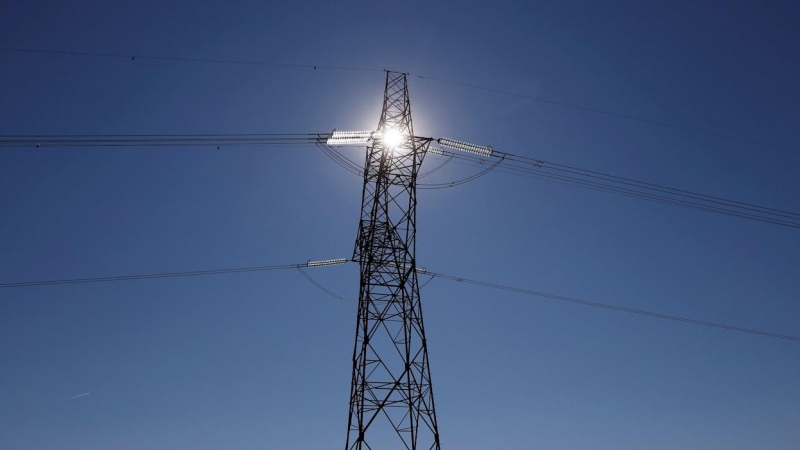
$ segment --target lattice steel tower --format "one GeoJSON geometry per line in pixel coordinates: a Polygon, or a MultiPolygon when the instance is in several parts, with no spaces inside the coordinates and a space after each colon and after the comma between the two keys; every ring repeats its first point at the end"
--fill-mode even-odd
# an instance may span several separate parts
{"type": "Polygon", "coordinates": [[[387,72],[382,113],[377,131],[367,149],[360,221],[354,256],[360,265],[360,285],[346,449],[440,449],[439,437],[419,291],[415,253],[416,235],[416,187],[418,170],[432,139],[414,137],[406,77],[405,73],[387,72]]]}

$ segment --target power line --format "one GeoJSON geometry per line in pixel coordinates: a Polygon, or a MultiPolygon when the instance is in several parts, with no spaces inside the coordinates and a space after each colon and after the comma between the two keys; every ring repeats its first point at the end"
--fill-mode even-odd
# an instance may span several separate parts
{"type": "MultiPolygon", "coordinates": [[[[550,99],[542,97],[507,91],[483,86],[416,74],[408,74],[419,79],[520,98],[590,112],[643,123],[702,134],[785,150],[799,151],[800,149],[784,145],[693,127],[627,114],[565,102],[550,99]]],[[[237,65],[264,66],[280,68],[291,68],[337,70],[368,72],[383,72],[383,69],[349,66],[339,66],[242,60],[191,58],[115,53],[82,52],[47,50],[7,47],[0,47],[1,51],[58,55],[99,57],[149,60],[201,63],[232,64],[237,65]]]]}
{"type": "Polygon", "coordinates": [[[0,288],[13,288],[75,284],[137,280],[168,278],[200,276],[225,274],[255,272],[291,269],[300,269],[304,267],[318,267],[311,262],[304,263],[284,264],[276,265],[221,269],[156,273],[84,278],[78,278],[32,281],[0,284],[0,288]]]}
{"type": "Polygon", "coordinates": [[[354,300],[341,296],[326,288],[309,275],[303,268],[298,266],[297,269],[303,277],[311,283],[316,287],[330,296],[340,301],[356,305],[359,303],[354,300]]]}
{"type": "Polygon", "coordinates": [[[174,134],[158,135],[0,135],[0,147],[19,148],[64,147],[133,147],[152,146],[156,147],[181,146],[211,146],[232,145],[236,146],[251,145],[305,145],[314,144],[330,134],[328,133],[315,134],[194,134],[178,135],[174,134]]]}
{"type": "Polygon", "coordinates": [[[783,145],[771,143],[764,141],[693,127],[626,114],[564,102],[554,100],[541,97],[507,91],[470,84],[419,75],[409,74],[423,80],[426,80],[484,91],[531,100],[539,102],[561,106],[615,117],[670,128],[734,140],[785,150],[796,151],[800,151],[800,149],[783,145]]]}
{"type": "Polygon", "coordinates": [[[322,152],[327,157],[335,163],[349,172],[358,177],[363,176],[363,168],[342,154],[334,148],[328,145],[323,141],[319,141],[316,145],[322,152]]]}
{"type": "MultiPolygon", "coordinates": [[[[425,270],[423,274],[432,277],[420,287],[424,287],[435,278],[439,278],[457,282],[545,298],[565,302],[629,313],[645,316],[722,329],[730,331],[746,333],[787,340],[800,341],[800,337],[757,330],[753,329],[665,314],[604,303],[551,294],[512,286],[449,275],[429,270],[425,270]]],[[[76,284],[183,277],[201,276],[291,269],[297,269],[308,281],[321,290],[332,297],[347,303],[355,303],[354,301],[341,296],[326,288],[315,280],[303,269],[311,267],[322,267],[313,261],[301,263],[194,271],[173,272],[127,275],[103,277],[46,280],[0,284],[0,288],[14,288],[76,284]]],[[[332,260],[324,266],[330,265],[343,264],[345,260],[332,260]]]]}
{"type": "Polygon", "coordinates": [[[763,331],[713,322],[699,320],[678,316],[631,308],[610,304],[551,294],[517,287],[482,281],[427,271],[428,275],[461,283],[470,284],[484,287],[551,299],[559,301],[629,313],[708,327],[718,328],[732,331],[759,335],[769,337],[795,341],[800,341],[800,337],[763,331]]]}
{"type": "MultiPolygon", "coordinates": [[[[793,212],[719,197],[582,168],[504,152],[494,151],[492,155],[498,157],[493,162],[485,157],[439,150],[440,155],[448,158],[445,163],[451,162],[482,168],[479,173],[457,181],[441,183],[420,183],[420,189],[437,189],[453,187],[472,181],[494,170],[504,173],[532,177],[653,201],[793,228],[800,228],[800,214],[793,212]]],[[[142,147],[209,146],[218,148],[222,146],[307,145],[316,145],[323,154],[345,169],[357,176],[363,176],[363,167],[324,143],[331,133],[305,133],[283,134],[274,133],[270,134],[238,134],[90,135],[0,135],[0,147],[30,148],[67,147],[142,147]]],[[[426,176],[442,168],[443,164],[422,175],[426,176]]]]}
{"type": "MultiPolygon", "coordinates": [[[[426,269],[423,274],[430,277],[421,287],[426,286],[437,277],[461,283],[476,285],[489,288],[502,290],[540,297],[587,306],[596,307],[646,316],[655,318],[664,319],[708,327],[724,329],[730,331],[740,332],[794,341],[800,341],[800,337],[769,332],[706,321],[642,310],[604,303],[562,296],[515,287],[438,273],[426,269]]],[[[332,297],[351,303],[357,303],[352,300],[348,300],[329,290],[323,286],[299,269],[309,281],[332,297]]]]}
{"type": "MultiPolygon", "coordinates": [[[[503,173],[543,179],[617,194],[669,204],[794,228],[800,228],[800,214],[793,212],[724,198],[637,180],[562,164],[502,152],[494,151],[491,156],[504,159],[503,163],[495,170],[503,173]]],[[[492,161],[488,158],[474,155],[441,151],[442,156],[455,159],[454,163],[475,167],[484,168],[492,161]]]]}
{"type": "Polygon", "coordinates": [[[700,200],[713,201],[756,211],[767,211],[786,214],[782,217],[787,217],[792,216],[800,218],[800,213],[795,213],[773,208],[765,207],[749,203],[737,201],[686,190],[668,187],[663,185],[641,181],[633,179],[585,169],[578,168],[574,166],[556,163],[517,155],[505,154],[505,158],[519,160],[529,164],[552,167],[556,170],[572,173],[588,174],[589,177],[603,179],[609,179],[618,183],[634,186],[641,186],[650,190],[662,192],[676,193],[700,200]]]}
{"type": "MultiPolygon", "coordinates": [[[[570,166],[501,152],[495,152],[500,158],[486,168],[487,160],[479,157],[454,153],[437,149],[445,159],[433,169],[417,177],[422,178],[438,171],[455,159],[469,162],[455,164],[484,168],[478,173],[457,181],[438,183],[419,183],[419,189],[436,189],[451,188],[473,181],[494,170],[499,172],[531,178],[536,178],[626,196],[736,217],[759,221],[794,228],[800,228],[800,214],[675,188],[570,166]],[[555,174],[534,168],[551,169],[580,176],[578,177],[555,174]],[[520,162],[528,167],[508,163],[508,161],[520,162]],[[766,216],[749,213],[745,210],[766,214],[766,216]],[[650,191],[662,192],[669,195],[654,194],[650,191]],[[695,199],[700,201],[688,201],[681,198],[695,199]],[[638,189],[631,189],[626,186],[632,186],[638,189]],[[502,164],[501,169],[496,168],[502,164]]],[[[361,176],[360,166],[344,156],[333,147],[323,144],[317,146],[333,161],[356,176],[361,176]]]]}
{"type": "Polygon", "coordinates": [[[240,65],[263,66],[286,68],[303,68],[315,70],[319,69],[374,72],[383,72],[383,69],[356,67],[305,64],[293,63],[266,62],[262,61],[242,60],[214,59],[175,57],[169,57],[149,55],[114,53],[83,52],[63,51],[31,49],[20,48],[2,47],[0,50],[7,51],[30,53],[51,54],[74,56],[83,56],[100,57],[148,60],[156,60],[182,62],[227,64],[240,65]]]}
{"type": "MultiPolygon", "coordinates": [[[[450,152],[439,149],[439,153],[448,159],[445,163],[451,162],[482,168],[479,173],[457,181],[441,183],[420,183],[420,189],[439,189],[452,187],[473,181],[494,170],[504,173],[538,178],[643,199],[794,228],[800,228],[800,214],[793,212],[724,198],[577,167],[498,151],[493,152],[494,161],[481,156],[450,152]]],[[[345,169],[357,176],[363,176],[363,167],[341,154],[334,148],[324,143],[331,133],[305,133],[283,134],[273,133],[269,134],[233,134],[97,135],[0,135],[0,147],[30,148],[53,147],[141,147],[208,146],[219,148],[223,146],[304,145],[316,145],[323,154],[345,169]]],[[[422,175],[426,176],[442,168],[443,164],[422,175]]]]}
{"type": "Polygon", "coordinates": [[[440,183],[421,183],[418,185],[420,189],[441,189],[454,187],[474,181],[495,169],[505,161],[502,157],[494,163],[485,168],[479,172],[470,176],[455,181],[440,183]]]}
{"type": "MultiPolygon", "coordinates": [[[[715,213],[728,216],[742,218],[794,228],[800,228],[800,214],[792,212],[671,187],[581,168],[502,152],[493,151],[492,155],[498,157],[493,164],[485,157],[451,152],[440,149],[428,157],[444,159],[439,165],[417,178],[422,178],[438,171],[451,162],[457,164],[482,168],[478,173],[457,181],[438,183],[419,183],[419,189],[439,189],[455,187],[475,180],[493,170],[499,172],[531,178],[535,178],[641,199],[715,213]]],[[[333,147],[322,144],[318,145],[328,157],[345,169],[357,176],[361,176],[360,167],[354,162],[345,157],[333,147]]]]}

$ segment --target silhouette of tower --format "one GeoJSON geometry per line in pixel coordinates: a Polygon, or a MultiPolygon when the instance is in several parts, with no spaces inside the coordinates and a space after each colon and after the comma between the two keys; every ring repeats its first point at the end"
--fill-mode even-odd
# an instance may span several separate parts
{"type": "Polygon", "coordinates": [[[387,72],[382,113],[377,131],[366,154],[361,216],[353,259],[360,264],[360,285],[346,449],[440,449],[439,437],[419,291],[415,253],[416,237],[416,187],[418,170],[432,139],[414,137],[406,76],[404,73],[387,72]]]}

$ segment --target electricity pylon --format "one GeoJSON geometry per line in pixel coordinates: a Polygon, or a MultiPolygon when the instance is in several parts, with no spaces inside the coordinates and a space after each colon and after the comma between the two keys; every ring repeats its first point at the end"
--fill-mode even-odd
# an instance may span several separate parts
{"type": "MultiPolygon", "coordinates": [[[[361,216],[353,259],[360,264],[360,288],[354,353],[346,450],[384,449],[439,450],[440,444],[417,275],[425,270],[416,266],[416,194],[418,171],[427,152],[446,155],[442,149],[430,146],[434,138],[414,136],[406,74],[387,71],[382,112],[377,131],[334,131],[326,139],[320,136],[318,143],[328,146],[366,146],[361,216]]],[[[440,137],[434,141],[442,146],[488,158],[494,154],[493,148],[440,137]]],[[[482,173],[492,169],[503,160],[503,156],[482,173]]]]}
{"type": "Polygon", "coordinates": [[[360,223],[353,258],[360,263],[360,285],[346,449],[440,449],[440,445],[416,266],[416,187],[418,170],[432,139],[415,137],[413,131],[406,74],[387,71],[382,113],[377,132],[370,134],[371,146],[367,147],[360,223]]]}

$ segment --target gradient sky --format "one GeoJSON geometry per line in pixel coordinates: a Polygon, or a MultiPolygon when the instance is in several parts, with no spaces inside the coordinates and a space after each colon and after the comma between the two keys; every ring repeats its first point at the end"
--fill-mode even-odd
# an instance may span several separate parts
{"type": "MultiPolygon", "coordinates": [[[[800,92],[799,88],[800,7],[793,1],[413,2],[54,2],[11,0],[0,4],[0,47],[386,68],[479,85],[794,147],[794,151],[668,128],[411,77],[412,108],[417,134],[454,137],[509,152],[792,211],[800,211],[800,92]]],[[[0,290],[0,449],[335,449],[344,445],[356,308],[325,295],[293,271],[0,290]]],[[[800,447],[800,348],[798,343],[585,307],[434,279],[422,292],[443,449],[796,449],[800,447]]],[[[0,283],[34,280],[280,264],[351,256],[359,212],[361,182],[312,148],[253,148],[0,149],[0,283]]],[[[455,189],[419,191],[418,262],[431,270],[558,294],[786,334],[800,335],[800,231],[559,184],[495,173],[455,189]]],[[[384,80],[381,73],[51,55],[0,51],[0,134],[317,133],[337,129],[373,129],[378,122],[384,80]]],[[[308,272],[328,288],[351,299],[358,296],[358,269],[351,265],[308,272]]],[[[440,179],[459,178],[465,171],[449,166],[440,179]]],[[[363,149],[347,153],[360,161],[363,149]]]]}

